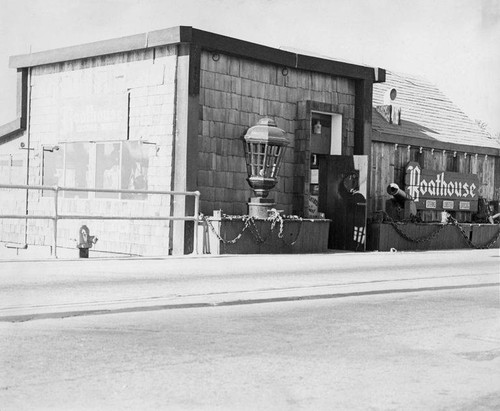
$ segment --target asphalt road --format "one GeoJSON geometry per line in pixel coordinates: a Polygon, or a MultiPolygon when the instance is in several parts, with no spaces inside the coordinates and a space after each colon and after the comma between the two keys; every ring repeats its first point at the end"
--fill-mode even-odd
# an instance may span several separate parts
{"type": "Polygon", "coordinates": [[[418,253],[353,253],[306,255],[263,255],[186,258],[76,260],[70,261],[0,261],[0,321],[23,321],[34,316],[63,316],[67,312],[86,315],[93,311],[156,309],[168,306],[181,306],[201,304],[215,305],[243,301],[333,295],[406,289],[466,286],[499,283],[500,273],[499,249],[493,250],[458,250],[418,253]]]}
{"type": "Polygon", "coordinates": [[[151,409],[214,410],[487,410],[500,409],[500,307],[498,286],[473,289],[447,290],[241,306],[172,310],[44,320],[16,323],[0,322],[0,410],[147,410],[151,409]]]}

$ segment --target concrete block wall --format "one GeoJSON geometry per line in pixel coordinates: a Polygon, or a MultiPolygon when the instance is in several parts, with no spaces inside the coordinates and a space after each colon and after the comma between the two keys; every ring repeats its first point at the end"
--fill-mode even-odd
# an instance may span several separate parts
{"type": "MultiPolygon", "coordinates": [[[[26,152],[18,150],[15,146],[16,153],[12,154],[0,154],[0,184],[23,185],[26,183],[26,152]]],[[[26,191],[17,189],[0,189],[0,213],[21,215],[25,213],[26,197],[26,191]]],[[[0,241],[5,242],[22,244],[25,240],[25,220],[11,219],[0,219],[0,241]]]]}
{"type": "Polygon", "coordinates": [[[312,101],[333,106],[344,115],[345,152],[351,155],[354,144],[354,100],[355,90],[354,81],[306,71],[274,65],[221,54],[214,59],[211,52],[201,52],[200,99],[198,186],[201,193],[201,211],[208,215],[220,208],[224,214],[247,215],[247,201],[252,194],[247,182],[244,147],[242,138],[248,128],[254,125],[263,117],[272,117],[279,127],[287,132],[290,142],[279,175],[279,182],[269,195],[277,201],[277,208],[288,214],[296,213],[303,216],[303,210],[296,198],[303,198],[308,188],[309,164],[308,140],[309,136],[308,113],[298,113],[300,102],[312,101]]]}
{"type": "MultiPolygon", "coordinates": [[[[30,184],[42,184],[42,146],[62,144],[69,142],[136,141],[146,141],[149,153],[148,190],[171,190],[176,63],[177,54],[175,45],[158,48],[78,60],[31,68],[29,130],[30,146],[36,149],[30,152],[30,184]]],[[[169,253],[169,221],[131,221],[63,220],[59,223],[58,242],[61,246],[74,247],[79,225],[87,224],[99,239],[96,250],[144,255],[164,255],[169,253]]],[[[166,216],[170,214],[170,195],[151,196],[146,200],[97,199],[91,194],[88,199],[75,199],[61,198],[59,206],[59,213],[99,215],[136,215],[166,216]]],[[[50,245],[52,241],[52,221],[34,221],[29,222],[28,244],[50,245]]],[[[50,213],[53,207],[53,198],[32,191],[29,200],[30,213],[50,213]]],[[[94,187],[94,181],[88,181],[89,186],[94,187]]]]}

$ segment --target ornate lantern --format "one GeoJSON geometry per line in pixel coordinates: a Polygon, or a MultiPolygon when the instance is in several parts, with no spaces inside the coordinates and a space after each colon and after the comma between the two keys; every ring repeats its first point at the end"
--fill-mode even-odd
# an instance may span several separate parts
{"type": "Polygon", "coordinates": [[[275,205],[273,200],[267,198],[269,192],[276,184],[278,180],[277,176],[285,149],[288,144],[285,131],[277,127],[275,121],[269,118],[263,118],[254,126],[249,129],[244,137],[248,178],[247,179],[250,186],[255,193],[256,197],[251,197],[248,204],[249,215],[258,218],[268,218],[267,211],[275,205]]]}

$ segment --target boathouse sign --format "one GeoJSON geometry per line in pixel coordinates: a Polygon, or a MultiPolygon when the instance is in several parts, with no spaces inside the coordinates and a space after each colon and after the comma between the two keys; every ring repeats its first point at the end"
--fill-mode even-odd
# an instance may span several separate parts
{"type": "Polygon", "coordinates": [[[453,172],[441,172],[434,170],[422,169],[418,163],[414,162],[410,162],[406,167],[405,182],[405,191],[414,199],[417,209],[422,210],[436,210],[477,211],[478,205],[479,177],[475,174],[468,174],[453,172]]]}

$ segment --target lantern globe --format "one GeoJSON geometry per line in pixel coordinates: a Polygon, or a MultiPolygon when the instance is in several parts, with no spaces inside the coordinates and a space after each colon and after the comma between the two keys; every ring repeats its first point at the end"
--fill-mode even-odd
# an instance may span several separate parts
{"type": "MultiPolygon", "coordinates": [[[[277,175],[284,155],[285,148],[289,143],[286,136],[286,132],[278,127],[273,119],[269,118],[263,118],[254,126],[248,129],[244,137],[246,158],[247,172],[248,176],[247,180],[250,186],[255,193],[257,197],[251,197],[249,205],[249,212],[252,216],[252,204],[258,204],[261,208],[263,203],[274,205],[271,199],[264,201],[268,195],[270,190],[277,184],[278,179],[277,175]]],[[[259,216],[263,217],[264,211],[267,215],[266,207],[258,212],[259,216]]]]}

